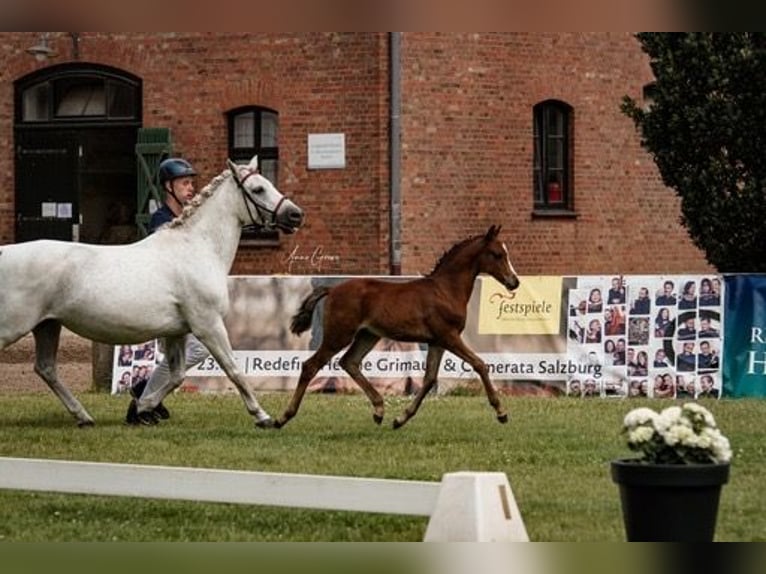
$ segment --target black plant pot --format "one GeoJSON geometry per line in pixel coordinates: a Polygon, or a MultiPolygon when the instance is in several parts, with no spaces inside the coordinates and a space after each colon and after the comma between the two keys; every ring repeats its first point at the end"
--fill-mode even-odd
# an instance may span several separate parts
{"type": "Polygon", "coordinates": [[[730,464],[692,464],[688,465],[642,464],[634,459],[612,460],[611,467],[612,479],[619,487],[624,523],[628,541],[644,541],[713,542],[721,488],[728,480],[730,464]]]}

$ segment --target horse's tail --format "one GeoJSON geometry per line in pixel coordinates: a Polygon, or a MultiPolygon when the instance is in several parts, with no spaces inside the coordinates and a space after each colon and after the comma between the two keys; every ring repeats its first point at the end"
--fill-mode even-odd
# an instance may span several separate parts
{"type": "Polygon", "coordinates": [[[321,299],[328,295],[330,288],[326,286],[321,286],[315,288],[303,301],[297,313],[292,318],[290,328],[291,332],[297,335],[303,333],[311,327],[312,322],[313,312],[316,306],[321,299]]]}

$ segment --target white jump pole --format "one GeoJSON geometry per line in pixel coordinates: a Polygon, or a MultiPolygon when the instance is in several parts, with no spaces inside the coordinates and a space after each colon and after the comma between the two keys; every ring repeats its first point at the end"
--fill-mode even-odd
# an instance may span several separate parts
{"type": "Polygon", "coordinates": [[[528,541],[527,534],[505,473],[461,472],[445,474],[441,483],[435,482],[211,469],[73,461],[0,457],[0,488],[6,489],[231,503],[423,516],[430,516],[425,541],[528,541]]]}

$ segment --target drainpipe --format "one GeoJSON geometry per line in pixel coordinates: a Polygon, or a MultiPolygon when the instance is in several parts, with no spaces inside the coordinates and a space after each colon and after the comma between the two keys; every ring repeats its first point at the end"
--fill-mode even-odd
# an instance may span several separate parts
{"type": "Polygon", "coordinates": [[[401,275],[401,92],[401,64],[400,59],[401,49],[401,32],[389,32],[390,100],[390,210],[390,275],[401,275]]]}

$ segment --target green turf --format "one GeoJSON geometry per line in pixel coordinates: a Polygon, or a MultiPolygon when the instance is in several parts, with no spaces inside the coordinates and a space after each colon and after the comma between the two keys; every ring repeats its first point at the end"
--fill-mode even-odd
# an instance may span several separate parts
{"type": "MultiPolygon", "coordinates": [[[[177,395],[165,400],[174,417],[156,427],[126,427],[122,421],[128,399],[89,392],[80,397],[98,423],[92,428],[80,430],[51,394],[0,395],[0,456],[116,462],[438,481],[444,473],[462,470],[506,472],[532,541],[624,541],[618,491],[609,474],[609,460],[630,455],[618,431],[627,410],[645,404],[660,409],[669,401],[577,400],[561,398],[503,398],[512,415],[510,424],[498,425],[484,396],[428,397],[419,414],[407,426],[394,432],[389,424],[407,403],[405,398],[387,398],[387,419],[381,427],[374,425],[368,403],[362,396],[308,395],[297,418],[280,431],[256,430],[237,395],[177,395]]],[[[0,541],[419,541],[423,536],[428,518],[124,498],[0,491],[0,541]]],[[[731,479],[722,492],[716,540],[766,541],[766,515],[762,492],[765,464],[763,433],[766,400],[727,400],[706,402],[733,446],[731,479]]],[[[288,394],[262,394],[262,403],[273,415],[285,408],[288,394]]]]}

